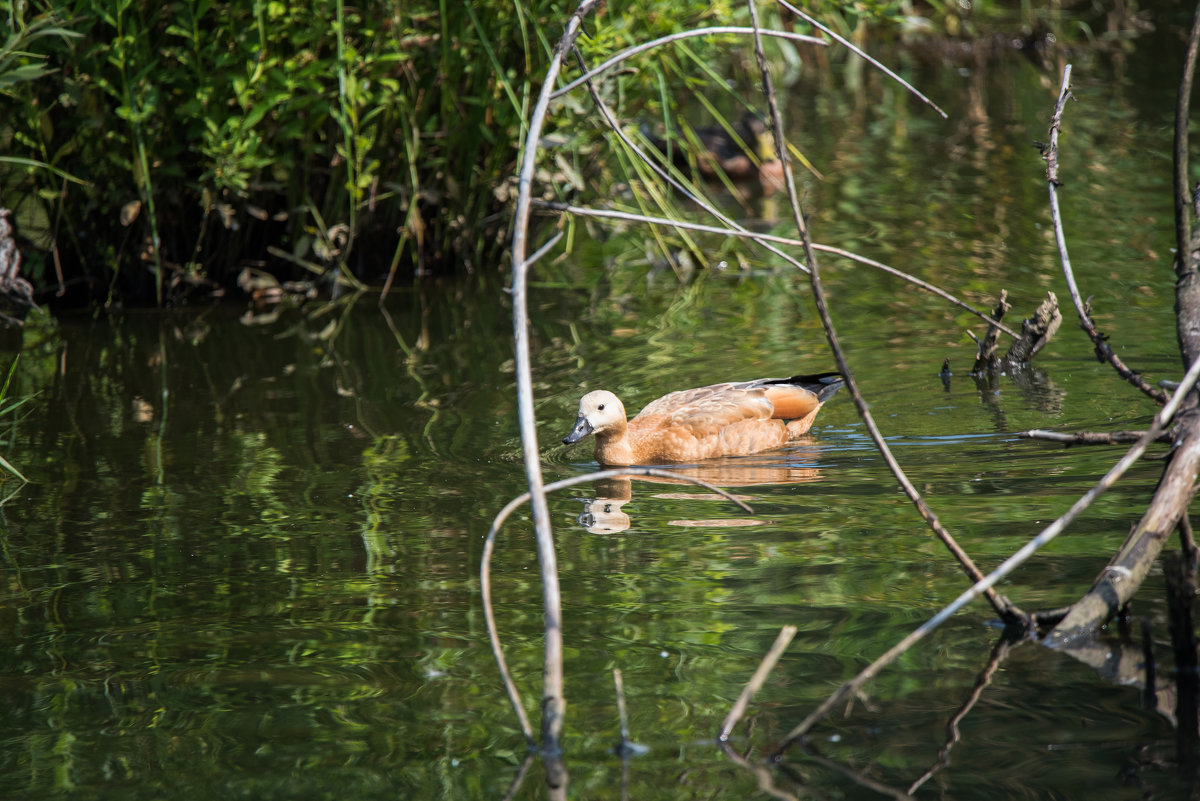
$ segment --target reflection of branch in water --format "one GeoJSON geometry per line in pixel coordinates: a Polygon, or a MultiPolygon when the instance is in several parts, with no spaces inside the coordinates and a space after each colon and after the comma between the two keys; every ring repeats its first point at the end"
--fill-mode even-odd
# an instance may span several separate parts
{"type": "MultiPolygon", "coordinates": [[[[1092,668],[1099,677],[1116,686],[1147,691],[1145,655],[1140,644],[1110,636],[1096,639],[1078,639],[1066,644],[1054,644],[1054,650],[1064,653],[1092,668]]],[[[1155,679],[1151,698],[1146,699],[1146,708],[1154,710],[1172,725],[1176,725],[1175,709],[1177,692],[1175,683],[1160,676],[1155,679]]]]}
{"type": "Polygon", "coordinates": [[[981,697],[983,691],[990,683],[994,674],[1014,643],[1006,636],[1002,635],[994,648],[987,664],[981,672],[967,698],[956,713],[950,718],[946,725],[947,740],[939,751],[937,761],[907,789],[907,794],[912,795],[929,779],[949,763],[950,752],[960,739],[961,735],[958,726],[981,697]]]}
{"type": "MultiPolygon", "coordinates": [[[[1043,370],[1026,365],[1008,369],[1004,374],[1012,383],[1032,408],[1046,415],[1055,416],[1062,411],[1064,392],[1043,370]]],[[[1009,428],[1006,415],[997,398],[997,394],[1001,387],[999,379],[1000,375],[997,371],[986,371],[981,374],[972,376],[979,392],[981,403],[992,412],[994,421],[993,426],[997,432],[1008,432],[1009,428]]]]}
{"type": "MultiPolygon", "coordinates": [[[[485,540],[480,566],[480,591],[489,639],[503,683],[528,744],[531,748],[537,745],[518,691],[509,673],[498,634],[491,597],[490,565],[497,533],[510,514],[530,499],[530,493],[526,492],[510,501],[495,517],[485,540]]],[[[572,477],[545,485],[542,489],[545,494],[591,481],[616,478],[627,475],[668,477],[672,476],[671,471],[658,468],[627,467],[622,469],[601,471],[593,474],[572,477]]],[[[699,479],[688,479],[684,479],[705,487],[736,504],[749,513],[754,513],[750,507],[723,490],[699,479]]]]}
{"type": "MultiPolygon", "coordinates": [[[[816,751],[812,746],[808,745],[805,749],[806,756],[822,766],[833,770],[845,776],[861,786],[869,789],[879,794],[899,799],[908,799],[912,797],[903,791],[873,779],[836,761],[823,756],[816,751]]],[[[799,781],[792,766],[785,762],[777,762],[777,768],[795,780],[799,781]]]]}
{"type": "Polygon", "coordinates": [[[404,362],[406,372],[422,392],[412,405],[430,410],[430,417],[422,430],[432,453],[439,453],[432,434],[432,428],[441,413],[436,403],[430,401],[432,395],[425,380],[415,368],[418,361],[418,353],[426,351],[429,345],[428,323],[429,309],[425,302],[425,296],[421,293],[422,309],[421,325],[422,330],[413,346],[409,346],[397,327],[390,313],[385,306],[379,306],[379,310],[394,338],[406,355],[404,362]]]}
{"type": "Polygon", "coordinates": [[[721,742],[726,742],[735,726],[777,662],[796,634],[798,627],[791,625],[784,625],[780,631],[774,643],[745,687],[722,725],[717,739],[721,742]]]}
{"type": "Polygon", "coordinates": [[[1200,696],[1196,635],[1192,612],[1197,592],[1194,562],[1179,552],[1172,552],[1164,558],[1164,574],[1166,579],[1169,616],[1169,626],[1174,654],[1177,683],[1176,717],[1177,721],[1177,757],[1182,773],[1190,788],[1195,787],[1198,777],[1198,751],[1200,747],[1200,704],[1198,700],[1200,696]]]}
{"type": "Polygon", "coordinates": [[[719,742],[718,746],[728,759],[740,767],[751,772],[756,776],[758,790],[777,799],[785,801],[798,801],[798,796],[775,786],[774,778],[766,763],[752,761],[740,755],[726,742],[719,742]]]}
{"type": "Polygon", "coordinates": [[[533,750],[527,752],[525,758],[522,762],[518,771],[508,792],[501,801],[510,801],[515,798],[534,759],[535,753],[533,750]]]}

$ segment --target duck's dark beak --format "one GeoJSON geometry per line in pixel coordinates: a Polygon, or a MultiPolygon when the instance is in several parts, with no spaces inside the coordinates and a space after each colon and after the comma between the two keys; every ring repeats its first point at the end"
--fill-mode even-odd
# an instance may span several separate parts
{"type": "Polygon", "coordinates": [[[593,432],[593,428],[585,416],[580,415],[577,419],[573,428],[569,434],[562,439],[563,444],[573,444],[579,441],[593,432]]]}

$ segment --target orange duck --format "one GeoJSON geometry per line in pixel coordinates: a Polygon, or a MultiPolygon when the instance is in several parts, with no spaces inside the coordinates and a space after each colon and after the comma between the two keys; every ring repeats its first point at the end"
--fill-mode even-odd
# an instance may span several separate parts
{"type": "Polygon", "coordinates": [[[845,382],[837,372],[781,378],[766,378],[743,382],[727,383],[673,392],[653,401],[628,422],[623,404],[611,391],[597,390],[584,395],[580,402],[576,424],[562,442],[572,445],[590,434],[596,435],[595,458],[602,464],[619,466],[673,462],[692,462],[716,457],[746,455],[783,446],[787,442],[808,432],[822,404],[835,394],[845,382]]]}

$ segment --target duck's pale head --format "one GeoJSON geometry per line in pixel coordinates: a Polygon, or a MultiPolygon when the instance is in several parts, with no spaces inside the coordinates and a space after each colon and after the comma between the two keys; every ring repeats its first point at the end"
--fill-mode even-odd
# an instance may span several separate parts
{"type": "Polygon", "coordinates": [[[596,390],[583,396],[580,401],[577,419],[572,430],[562,441],[566,444],[573,444],[594,433],[599,437],[609,433],[616,433],[624,429],[626,422],[626,412],[621,402],[612,392],[605,390],[596,390]]]}

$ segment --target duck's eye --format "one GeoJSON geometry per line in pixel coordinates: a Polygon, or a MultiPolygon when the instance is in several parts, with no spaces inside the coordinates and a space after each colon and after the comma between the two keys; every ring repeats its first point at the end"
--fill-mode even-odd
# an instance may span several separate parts
{"type": "Polygon", "coordinates": [[[600,411],[602,411],[605,409],[605,405],[604,404],[600,404],[598,407],[599,412],[600,411]]]}

